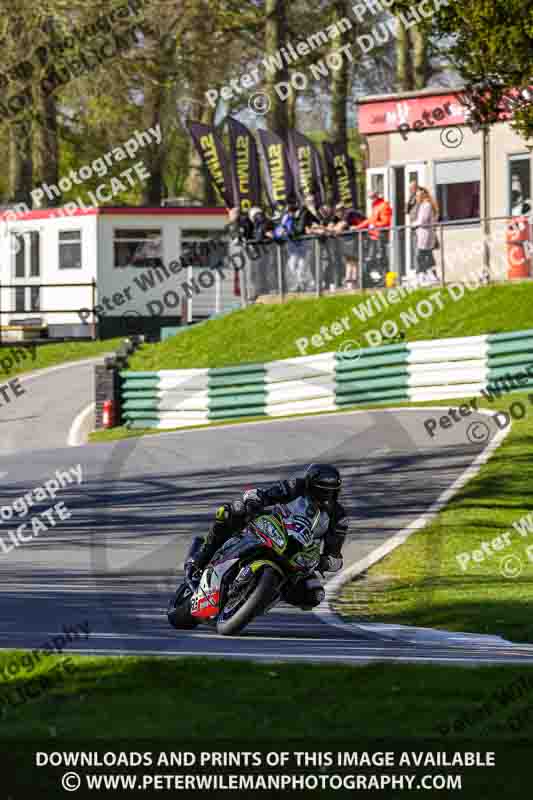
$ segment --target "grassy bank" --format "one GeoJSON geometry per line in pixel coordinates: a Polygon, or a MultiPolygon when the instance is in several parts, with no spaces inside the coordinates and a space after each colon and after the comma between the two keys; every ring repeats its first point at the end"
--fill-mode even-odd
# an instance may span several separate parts
{"type": "MultiPolygon", "coordinates": [[[[206,725],[216,739],[247,741],[298,738],[318,738],[324,743],[338,739],[390,737],[394,731],[394,738],[433,737],[452,739],[461,736],[495,736],[511,742],[517,735],[508,724],[509,715],[532,700],[533,688],[533,667],[503,666],[474,669],[443,666],[379,664],[358,667],[310,664],[263,664],[229,660],[150,658],[115,658],[70,656],[69,670],[62,669],[63,680],[38,698],[15,707],[5,703],[6,687],[24,686],[60,659],[49,656],[42,666],[24,678],[20,675],[0,684],[4,719],[3,740],[48,738],[53,727],[56,739],[113,738],[197,739],[205,743],[206,725]],[[528,674],[532,689],[526,688],[514,703],[501,701],[490,716],[462,727],[456,722],[495,692],[504,691],[518,678],[528,674]]],[[[1,652],[0,666],[13,661],[14,651],[1,652]]],[[[527,720],[521,735],[533,735],[533,723],[527,720]]]]}
{"type": "Polygon", "coordinates": [[[105,353],[113,353],[123,340],[123,337],[99,341],[86,341],[57,343],[42,345],[23,344],[14,342],[10,344],[4,343],[0,348],[0,380],[5,381],[14,376],[36,370],[50,367],[69,362],[96,357],[105,353]],[[22,357],[21,349],[26,350],[26,358],[17,362],[17,358],[14,354],[18,347],[18,359],[22,357]],[[9,359],[12,364],[7,364],[9,359]]]}
{"type": "MultiPolygon", "coordinates": [[[[345,588],[338,601],[337,610],[349,619],[354,619],[496,634],[515,641],[533,642],[533,623],[531,619],[531,601],[533,594],[533,547],[529,557],[527,548],[533,544],[533,514],[531,518],[531,534],[522,535],[513,525],[533,512],[531,489],[533,481],[533,408],[527,394],[513,394],[492,403],[480,402],[480,407],[508,410],[511,403],[519,401],[526,410],[526,417],[512,421],[511,432],[474,479],[467,484],[428,527],[412,535],[408,541],[345,588]],[[498,551],[489,543],[506,532],[510,532],[498,551]],[[457,555],[479,550],[485,555],[482,561],[479,556],[458,560],[457,555]],[[483,543],[488,544],[489,552],[483,552],[483,543]],[[519,566],[520,574],[512,576],[519,566]]],[[[432,404],[451,406],[449,401],[432,404]]]]}
{"type": "Polygon", "coordinates": [[[130,369],[137,370],[219,367],[247,362],[259,362],[299,356],[303,354],[296,344],[297,340],[307,338],[310,342],[304,354],[311,355],[340,349],[342,343],[356,339],[362,346],[369,346],[365,334],[380,327],[387,319],[396,322],[406,341],[507,332],[531,327],[531,308],[533,301],[533,283],[484,287],[474,291],[466,290],[463,298],[455,301],[447,289],[420,290],[404,297],[401,301],[380,312],[371,304],[371,294],[355,294],[323,297],[318,299],[293,300],[281,305],[256,305],[221,318],[155,345],[145,345],[138,350],[130,361],[130,369]],[[427,306],[422,308],[427,318],[417,315],[417,321],[406,328],[400,318],[400,314],[416,307],[420,300],[426,300],[436,291],[440,291],[441,310],[436,300],[431,301],[434,313],[427,317],[427,306]],[[330,340],[317,347],[311,346],[311,339],[324,326],[328,327],[345,317],[348,324],[341,335],[335,336],[329,330],[330,340]],[[361,320],[353,310],[362,303],[374,313],[369,319],[361,320]]]}
{"type": "MultiPolygon", "coordinates": [[[[515,666],[464,668],[418,665],[376,664],[356,668],[338,665],[268,664],[202,659],[73,657],[61,683],[37,698],[15,707],[5,703],[6,685],[23,687],[30,679],[17,677],[1,684],[3,724],[2,758],[4,791],[7,797],[28,797],[38,782],[40,797],[62,798],[61,780],[66,766],[35,766],[35,753],[117,753],[162,752],[327,752],[392,753],[397,765],[401,752],[475,751],[496,753],[495,768],[438,768],[437,773],[462,777],[461,797],[484,797],[490,800],[502,797],[522,797],[527,774],[529,741],[533,728],[528,712],[533,691],[533,669],[515,666]]],[[[145,765],[121,768],[78,766],[75,775],[145,775],[154,771],[145,765]]],[[[347,774],[381,775],[385,771],[376,765],[366,771],[352,767],[344,770],[347,774]]],[[[295,772],[339,774],[340,768],[319,769],[310,767],[295,772]]],[[[387,774],[413,774],[413,767],[385,769],[387,774]]],[[[13,662],[14,652],[0,654],[0,667],[13,662]]],[[[219,774],[225,770],[204,765],[203,774],[219,774]]],[[[436,772],[431,767],[414,771],[418,778],[436,772]]],[[[77,797],[94,797],[83,782],[77,797]]],[[[180,769],[156,767],[156,773],[177,774],[180,769]]],[[[397,788],[380,792],[382,797],[398,797],[397,788]]],[[[250,773],[251,769],[233,767],[231,774],[250,773]]],[[[268,772],[287,774],[287,768],[270,768],[268,772]]],[[[317,790],[320,797],[331,797],[327,790],[317,790]]],[[[143,796],[155,796],[151,789],[143,796]]]]}

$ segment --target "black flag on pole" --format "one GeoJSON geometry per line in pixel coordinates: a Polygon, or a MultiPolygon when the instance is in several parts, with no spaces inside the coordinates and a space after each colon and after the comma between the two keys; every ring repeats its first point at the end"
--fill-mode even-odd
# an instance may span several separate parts
{"type": "Polygon", "coordinates": [[[187,124],[187,128],[197,152],[200,156],[210,178],[223,200],[227,208],[235,207],[237,200],[234,191],[234,181],[231,166],[223,144],[220,138],[213,127],[197,121],[192,121],[187,124]]]}
{"type": "Polygon", "coordinates": [[[256,143],[250,131],[238,121],[228,116],[227,122],[228,126],[232,172],[234,181],[233,192],[242,212],[248,212],[251,206],[261,206],[261,179],[258,153],[256,143]]]}

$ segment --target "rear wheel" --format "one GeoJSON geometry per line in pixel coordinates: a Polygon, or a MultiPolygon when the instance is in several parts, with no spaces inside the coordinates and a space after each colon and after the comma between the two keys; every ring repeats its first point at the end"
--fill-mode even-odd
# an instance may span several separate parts
{"type": "Polygon", "coordinates": [[[280,581],[278,573],[270,567],[265,567],[255,582],[252,582],[244,587],[242,592],[235,598],[230,598],[220,613],[217,622],[217,632],[222,635],[236,635],[257,615],[262,612],[271,601],[275,594],[280,581]]]}
{"type": "Polygon", "coordinates": [[[190,589],[186,584],[182,584],[178,588],[173,598],[170,600],[167,612],[167,617],[170,625],[176,629],[193,629],[200,623],[190,614],[190,602],[192,597],[192,593],[190,589]]]}

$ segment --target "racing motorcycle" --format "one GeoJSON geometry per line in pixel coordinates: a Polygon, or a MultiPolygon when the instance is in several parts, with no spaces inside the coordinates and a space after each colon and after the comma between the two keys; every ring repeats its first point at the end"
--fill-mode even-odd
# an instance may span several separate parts
{"type": "MultiPolygon", "coordinates": [[[[229,539],[215,554],[203,572],[198,586],[187,582],[180,585],[170,602],[167,614],[170,625],[178,629],[191,629],[203,622],[215,627],[218,634],[237,635],[253,618],[270,610],[282,599],[293,582],[307,577],[318,568],[320,557],[320,540],[314,539],[313,532],[319,520],[320,511],[311,522],[299,514],[296,520],[293,514],[287,521],[280,510],[262,514],[249,522],[241,533],[229,539]]],[[[203,541],[201,537],[194,537],[189,556],[197,552],[203,541]]]]}

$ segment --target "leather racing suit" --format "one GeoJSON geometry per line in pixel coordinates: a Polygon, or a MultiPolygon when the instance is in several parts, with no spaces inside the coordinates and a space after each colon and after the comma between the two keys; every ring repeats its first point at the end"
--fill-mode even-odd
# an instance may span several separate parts
{"type": "MultiPolygon", "coordinates": [[[[306,482],[302,477],[277,482],[266,488],[248,489],[243,495],[242,501],[226,504],[218,508],[215,521],[212,525],[204,543],[191,564],[196,569],[203,570],[215,553],[227,540],[241,531],[250,518],[250,514],[259,514],[267,507],[278,506],[289,528],[293,524],[297,524],[298,516],[304,516],[309,523],[313,523],[313,538],[322,540],[322,553],[318,568],[320,572],[340,570],[343,564],[342,551],[347,528],[346,523],[341,522],[346,516],[344,508],[337,501],[331,509],[320,508],[315,500],[306,493],[306,482]]],[[[316,574],[313,576],[295,581],[286,592],[286,601],[303,608],[312,608],[324,600],[324,590],[316,574]]]]}

